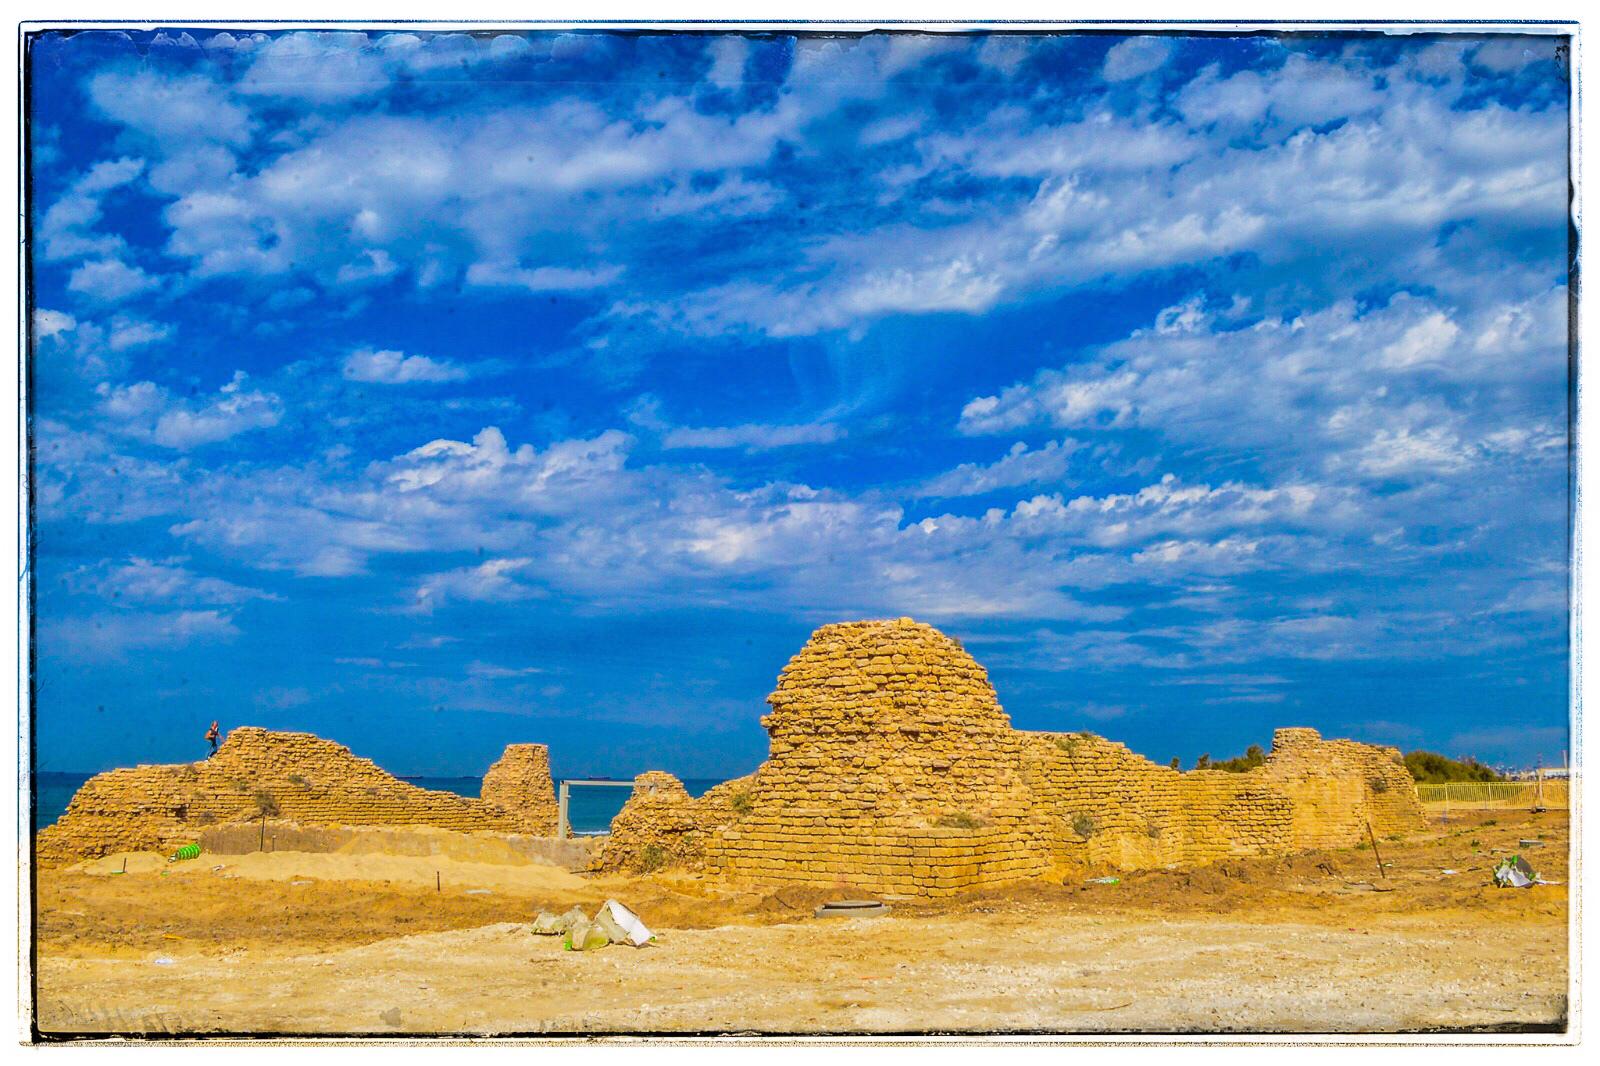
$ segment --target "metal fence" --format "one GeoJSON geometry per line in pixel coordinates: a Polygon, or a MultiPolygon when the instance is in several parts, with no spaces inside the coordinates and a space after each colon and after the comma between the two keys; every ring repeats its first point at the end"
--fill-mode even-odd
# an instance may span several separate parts
{"type": "Polygon", "coordinates": [[[1420,801],[1431,807],[1470,809],[1530,809],[1537,807],[1552,809],[1569,809],[1569,782],[1563,778],[1543,781],[1426,783],[1416,785],[1420,801]]]}

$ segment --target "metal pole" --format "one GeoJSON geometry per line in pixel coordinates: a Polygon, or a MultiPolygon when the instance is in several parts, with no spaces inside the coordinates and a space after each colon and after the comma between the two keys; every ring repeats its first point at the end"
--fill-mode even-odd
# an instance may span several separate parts
{"type": "Polygon", "coordinates": [[[562,781],[559,788],[558,815],[557,839],[566,839],[569,834],[569,785],[567,781],[562,781]]]}

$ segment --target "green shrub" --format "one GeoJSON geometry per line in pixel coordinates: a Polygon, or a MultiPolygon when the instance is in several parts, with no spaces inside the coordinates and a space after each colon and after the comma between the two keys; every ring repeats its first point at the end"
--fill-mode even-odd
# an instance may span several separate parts
{"type": "Polygon", "coordinates": [[[1371,791],[1378,794],[1386,793],[1389,789],[1389,783],[1384,777],[1374,775],[1368,782],[1371,791]]]}
{"type": "Polygon", "coordinates": [[[1072,735],[1060,736],[1059,735],[1054,738],[1055,745],[1062,751],[1070,757],[1076,754],[1078,742],[1078,738],[1072,735]]]}
{"type": "Polygon", "coordinates": [[[1078,835],[1086,839],[1092,837],[1098,828],[1096,820],[1088,814],[1078,813],[1072,820],[1072,828],[1078,835]]]}
{"type": "Polygon", "coordinates": [[[640,867],[643,873],[655,872],[665,866],[667,861],[667,853],[660,845],[651,843],[642,850],[640,858],[640,867]]]}
{"type": "Polygon", "coordinates": [[[730,806],[735,813],[741,815],[748,814],[753,806],[753,799],[748,789],[734,794],[729,799],[730,806]]]}
{"type": "Polygon", "coordinates": [[[1209,768],[1238,773],[1247,772],[1264,764],[1266,760],[1265,752],[1259,744],[1252,744],[1247,749],[1244,755],[1227,760],[1211,763],[1209,768]]]}
{"type": "Polygon", "coordinates": [[[1461,760],[1452,759],[1436,753],[1418,750],[1407,753],[1403,760],[1415,781],[1422,783],[1443,783],[1461,781],[1497,781],[1503,779],[1489,767],[1469,756],[1461,760]]]}
{"type": "Polygon", "coordinates": [[[253,794],[253,798],[258,814],[265,817],[277,816],[280,812],[278,801],[273,793],[264,789],[258,789],[253,794]]]}

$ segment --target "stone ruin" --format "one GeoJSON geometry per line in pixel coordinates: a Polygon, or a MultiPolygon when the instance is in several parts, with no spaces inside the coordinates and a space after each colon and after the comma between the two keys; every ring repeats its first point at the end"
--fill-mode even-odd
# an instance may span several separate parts
{"type": "MultiPolygon", "coordinates": [[[[636,872],[676,866],[700,869],[725,880],[774,885],[799,883],[880,894],[932,896],[1091,866],[1124,870],[1205,864],[1222,858],[1354,845],[1367,835],[1412,832],[1425,824],[1416,788],[1396,749],[1321,738],[1310,728],[1279,729],[1265,764],[1245,773],[1173,770],[1093,734],[1013,730],[982,667],[954,640],[930,626],[905,619],[823,625],[782,670],[763,723],[770,736],[770,757],[752,774],[692,798],[675,776],[657,771],[640,775],[595,864],[598,869],[636,872]]],[[[545,745],[512,744],[484,778],[480,800],[408,785],[340,745],[308,734],[241,727],[207,761],[109,771],[87,781],[58,822],[36,834],[36,860],[46,867],[122,851],[175,849],[212,827],[240,827],[268,817],[300,826],[429,827],[464,832],[553,837],[558,814],[545,745]]]]}
{"type": "Polygon", "coordinates": [[[823,625],[781,672],[763,724],[770,735],[770,757],[754,774],[692,799],[671,774],[642,774],[598,861],[600,868],[638,871],[671,864],[694,866],[728,879],[770,884],[801,883],[883,894],[929,896],[1044,875],[1055,869],[1100,866],[1123,870],[1203,864],[1231,856],[1282,854],[1307,848],[1352,846],[1367,836],[1413,831],[1424,826],[1423,810],[1398,750],[1343,740],[1324,741],[1312,728],[1279,729],[1266,764],[1248,772],[1171,770],[1096,735],[1013,730],[985,671],[956,641],[927,625],[904,619],[823,625]]]}
{"type": "Polygon", "coordinates": [[[273,732],[255,726],[233,729],[213,756],[195,763],[144,766],[109,771],[92,777],[75,795],[61,818],[36,834],[36,861],[46,867],[126,851],[172,851],[210,828],[270,819],[308,826],[426,826],[466,832],[489,832],[547,837],[556,833],[557,807],[544,744],[511,744],[484,777],[480,800],[414,786],[398,779],[342,745],[305,733],[273,732]]]}

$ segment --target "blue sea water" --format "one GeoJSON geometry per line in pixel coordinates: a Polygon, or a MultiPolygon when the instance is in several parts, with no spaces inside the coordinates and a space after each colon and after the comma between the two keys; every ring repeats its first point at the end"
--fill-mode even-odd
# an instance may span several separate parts
{"type": "MultiPolygon", "coordinates": [[[[602,787],[591,788],[575,787],[570,790],[569,820],[574,834],[604,833],[608,830],[610,822],[620,810],[630,793],[626,788],[602,787]]],[[[41,771],[35,778],[34,827],[38,829],[53,823],[65,810],[73,795],[92,774],[41,771]]],[[[478,777],[404,777],[405,781],[423,788],[454,793],[475,798],[480,795],[482,778],[478,777]]],[[[684,779],[684,785],[691,795],[699,796],[722,781],[715,779],[691,779],[684,779]]]]}

